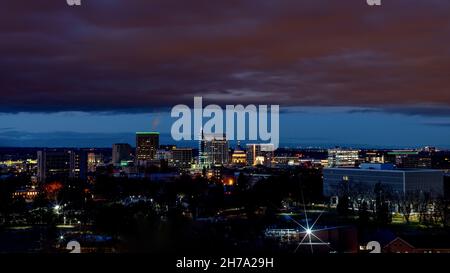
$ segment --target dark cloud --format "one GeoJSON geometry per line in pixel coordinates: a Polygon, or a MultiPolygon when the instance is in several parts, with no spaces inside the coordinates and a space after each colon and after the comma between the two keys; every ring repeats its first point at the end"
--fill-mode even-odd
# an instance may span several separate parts
{"type": "Polygon", "coordinates": [[[71,110],[94,111],[147,111],[160,107],[169,107],[178,103],[192,103],[193,95],[203,95],[209,102],[224,103],[249,103],[280,104],[284,106],[353,106],[428,114],[450,109],[450,16],[450,2],[446,0],[408,0],[384,1],[382,7],[373,8],[366,5],[365,0],[245,0],[198,0],[186,1],[164,0],[157,1],[143,0],[83,0],[83,7],[68,7],[64,1],[46,0],[36,1],[17,0],[4,3],[0,12],[0,112],[35,111],[49,112],[71,110]]]}

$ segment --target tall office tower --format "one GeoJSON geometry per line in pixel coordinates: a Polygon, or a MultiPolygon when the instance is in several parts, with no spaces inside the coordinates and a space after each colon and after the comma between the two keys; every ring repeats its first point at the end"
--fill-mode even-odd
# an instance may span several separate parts
{"type": "Polygon", "coordinates": [[[205,134],[204,135],[202,131],[202,137],[200,141],[199,162],[202,167],[211,167],[214,165],[223,165],[228,164],[229,160],[229,151],[228,149],[229,145],[225,135],[215,134],[205,134]]]}
{"type": "Polygon", "coordinates": [[[81,150],[70,150],[70,173],[69,177],[72,178],[81,179],[85,179],[86,177],[88,164],[87,163],[87,151],[81,150]]]}
{"type": "Polygon", "coordinates": [[[200,138],[198,150],[199,151],[198,158],[198,165],[202,168],[206,166],[206,161],[207,157],[205,151],[205,147],[204,134],[202,129],[200,133],[200,138]]]}
{"type": "Polygon", "coordinates": [[[261,165],[270,166],[272,162],[274,154],[274,145],[272,144],[247,144],[247,164],[251,166],[261,165]]]}
{"type": "Polygon", "coordinates": [[[347,149],[336,148],[334,149],[329,149],[328,152],[328,167],[355,167],[357,164],[359,160],[359,150],[347,149]]]}
{"type": "Polygon", "coordinates": [[[157,132],[137,132],[136,135],[136,159],[138,163],[143,162],[150,161],[156,158],[156,152],[159,146],[159,133],[157,132]]]}
{"type": "Polygon", "coordinates": [[[192,163],[193,163],[193,152],[192,148],[176,148],[172,150],[172,154],[171,165],[175,167],[182,168],[190,168],[192,163]]]}
{"type": "Polygon", "coordinates": [[[114,166],[120,166],[121,162],[123,161],[127,161],[131,159],[132,149],[130,145],[126,143],[116,143],[118,144],[113,144],[112,149],[112,162],[114,166]]]}
{"type": "Polygon", "coordinates": [[[47,182],[51,179],[56,180],[65,180],[69,178],[76,178],[83,179],[86,177],[87,165],[87,152],[80,150],[54,149],[49,149],[45,150],[37,151],[38,165],[37,175],[40,182],[47,182]]]}

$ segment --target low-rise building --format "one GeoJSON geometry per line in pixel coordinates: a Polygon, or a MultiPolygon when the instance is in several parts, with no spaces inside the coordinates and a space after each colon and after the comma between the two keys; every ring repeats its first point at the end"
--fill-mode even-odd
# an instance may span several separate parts
{"type": "Polygon", "coordinates": [[[374,189],[375,185],[379,183],[389,189],[394,193],[411,193],[419,191],[429,193],[436,197],[444,195],[444,174],[441,170],[423,169],[396,169],[385,164],[362,164],[360,168],[323,168],[323,192],[325,196],[332,196],[337,195],[340,186],[344,185],[348,188],[358,188],[374,189]]]}

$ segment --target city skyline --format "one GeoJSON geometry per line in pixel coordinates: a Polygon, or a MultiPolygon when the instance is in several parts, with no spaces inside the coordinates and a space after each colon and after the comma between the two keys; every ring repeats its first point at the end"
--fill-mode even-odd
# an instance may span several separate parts
{"type": "MultiPolygon", "coordinates": [[[[280,116],[280,147],[306,147],[310,146],[327,148],[337,146],[348,146],[366,148],[416,148],[426,146],[434,146],[445,149],[450,147],[447,141],[450,137],[450,126],[439,123],[430,123],[426,117],[418,116],[406,116],[402,114],[389,114],[351,110],[347,108],[334,108],[327,111],[322,108],[306,107],[302,110],[282,112],[280,116]]],[[[195,145],[196,141],[174,141],[170,134],[170,126],[175,119],[170,118],[170,113],[126,114],[115,115],[106,113],[94,114],[79,112],[70,113],[34,114],[23,113],[14,115],[0,115],[0,123],[5,127],[0,128],[0,146],[13,147],[109,147],[114,143],[126,142],[133,145],[136,131],[160,131],[162,144],[195,145]],[[79,130],[71,129],[75,123],[80,125],[79,130]],[[30,116],[36,115],[34,119],[30,116]]]]}
{"type": "Polygon", "coordinates": [[[0,231],[0,251],[15,268],[22,268],[22,260],[59,269],[88,263],[74,261],[86,257],[106,271],[105,264],[122,271],[145,268],[175,269],[180,272],[209,271],[285,272],[303,266],[302,259],[316,270],[330,264],[335,272],[338,261],[359,271],[374,263],[382,273],[393,268],[382,260],[391,257],[406,272],[406,256],[413,258],[413,268],[427,257],[432,258],[430,265],[438,266],[434,257],[450,254],[450,0],[441,0],[85,0],[0,0],[0,231]],[[355,257],[363,262],[363,267],[354,266],[355,257]],[[121,264],[122,257],[132,259],[121,264]]]}

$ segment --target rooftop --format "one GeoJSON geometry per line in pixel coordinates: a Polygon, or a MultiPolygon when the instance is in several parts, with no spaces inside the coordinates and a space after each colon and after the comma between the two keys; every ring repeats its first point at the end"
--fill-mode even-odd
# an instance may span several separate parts
{"type": "Polygon", "coordinates": [[[354,171],[358,171],[377,172],[406,172],[410,173],[419,172],[443,172],[442,170],[438,169],[399,169],[401,168],[393,169],[363,169],[355,167],[353,168],[342,167],[340,168],[324,168],[324,170],[337,170],[354,171]]]}
{"type": "Polygon", "coordinates": [[[161,133],[157,132],[136,132],[136,135],[158,135],[161,133]]]}

